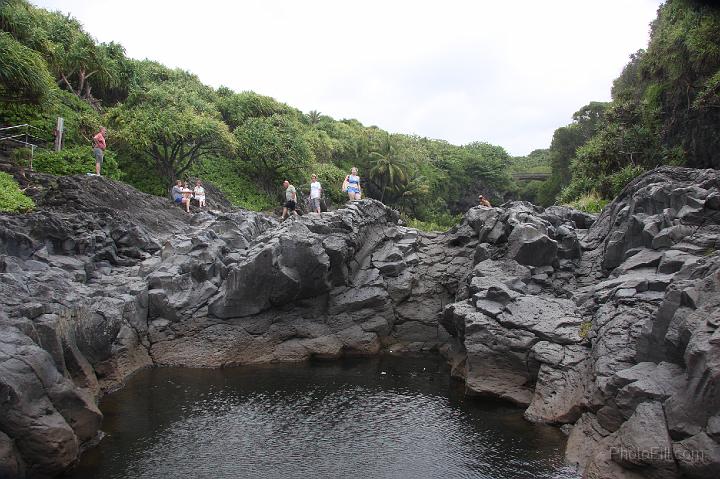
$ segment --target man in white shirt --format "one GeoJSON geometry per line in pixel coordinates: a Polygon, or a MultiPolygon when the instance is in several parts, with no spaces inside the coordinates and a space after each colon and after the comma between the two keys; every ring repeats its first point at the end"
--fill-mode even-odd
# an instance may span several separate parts
{"type": "Polygon", "coordinates": [[[321,198],[322,190],[321,184],[318,181],[317,174],[311,175],[310,193],[310,197],[311,209],[317,213],[321,213],[320,198],[321,198]]]}

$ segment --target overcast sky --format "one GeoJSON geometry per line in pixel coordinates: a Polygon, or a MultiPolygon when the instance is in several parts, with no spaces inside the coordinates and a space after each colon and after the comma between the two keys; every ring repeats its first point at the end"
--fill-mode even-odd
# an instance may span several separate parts
{"type": "Polygon", "coordinates": [[[350,118],[391,131],[447,140],[455,144],[484,141],[503,146],[511,155],[524,155],[535,149],[548,147],[555,129],[571,122],[571,114],[590,101],[609,101],[612,81],[619,75],[630,54],[647,45],[650,24],[661,0],[519,0],[515,1],[335,0],[172,1],[164,0],[31,0],[38,6],[73,14],[99,42],[116,41],[124,46],[129,57],[150,59],[195,73],[205,83],[216,87],[224,85],[236,91],[251,90],[278,99],[304,111],[318,110],[337,119],[350,118]]]}

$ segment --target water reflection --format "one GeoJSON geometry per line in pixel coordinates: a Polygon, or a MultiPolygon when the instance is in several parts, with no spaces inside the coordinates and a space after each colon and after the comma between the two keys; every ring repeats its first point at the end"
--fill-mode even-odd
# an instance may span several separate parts
{"type": "Polygon", "coordinates": [[[293,365],[274,365],[220,370],[158,369],[143,371],[132,378],[123,390],[105,398],[101,405],[105,418],[103,429],[108,434],[100,446],[87,452],[78,468],[68,477],[145,478],[327,477],[445,478],[563,478],[575,477],[562,463],[563,436],[557,429],[525,422],[519,409],[498,403],[465,399],[459,386],[451,382],[443,362],[437,357],[408,358],[381,357],[373,359],[293,365]]]}

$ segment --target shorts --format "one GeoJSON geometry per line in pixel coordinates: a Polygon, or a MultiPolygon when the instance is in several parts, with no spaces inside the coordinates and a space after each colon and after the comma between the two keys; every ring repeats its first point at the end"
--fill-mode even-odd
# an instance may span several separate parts
{"type": "Polygon", "coordinates": [[[182,203],[183,198],[181,197],[175,197],[174,200],[174,202],[179,204],[182,203]]]}
{"type": "Polygon", "coordinates": [[[285,206],[288,210],[293,211],[296,209],[296,202],[292,200],[288,200],[285,204],[285,206]]]}
{"type": "Polygon", "coordinates": [[[97,164],[101,165],[103,164],[104,156],[104,151],[100,148],[93,148],[93,151],[95,158],[97,164]]]}
{"type": "Polygon", "coordinates": [[[312,210],[314,211],[321,208],[320,203],[320,198],[311,198],[310,201],[310,205],[312,210]]]}
{"type": "Polygon", "coordinates": [[[360,189],[356,186],[350,186],[347,188],[347,192],[350,193],[360,193],[360,189]]]}

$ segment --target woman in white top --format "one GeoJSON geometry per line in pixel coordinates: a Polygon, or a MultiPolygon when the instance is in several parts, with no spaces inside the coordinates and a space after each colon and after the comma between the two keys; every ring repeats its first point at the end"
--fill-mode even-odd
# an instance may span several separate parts
{"type": "Polygon", "coordinates": [[[310,194],[310,198],[311,208],[314,212],[321,213],[321,209],[320,200],[322,193],[322,188],[320,183],[316,174],[311,174],[310,194]]]}
{"type": "Polygon", "coordinates": [[[194,198],[198,201],[199,205],[199,207],[204,207],[206,206],[205,201],[205,191],[200,180],[196,180],[196,185],[193,192],[194,196],[194,198]]]}

